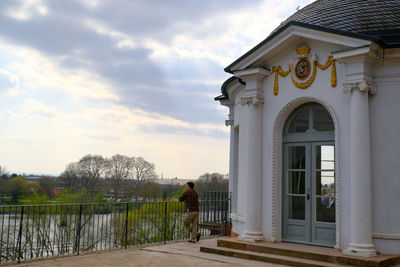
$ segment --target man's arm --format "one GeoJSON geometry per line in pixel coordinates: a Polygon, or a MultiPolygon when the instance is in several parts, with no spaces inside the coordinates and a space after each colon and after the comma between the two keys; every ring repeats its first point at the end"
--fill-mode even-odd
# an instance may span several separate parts
{"type": "Polygon", "coordinates": [[[186,192],[187,194],[187,191],[186,191],[179,197],[179,201],[181,202],[185,200],[187,196],[186,192]]]}

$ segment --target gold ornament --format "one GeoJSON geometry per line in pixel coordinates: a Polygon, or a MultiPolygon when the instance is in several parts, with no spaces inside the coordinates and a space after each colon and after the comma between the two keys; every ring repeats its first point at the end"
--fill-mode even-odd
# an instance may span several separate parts
{"type": "Polygon", "coordinates": [[[307,82],[303,83],[298,83],[297,80],[296,82],[292,76],[291,77],[292,81],[295,86],[301,89],[305,89],[309,87],[313,82],[315,78],[316,74],[316,61],[314,61],[313,71],[311,77],[307,82]]]}
{"type": "Polygon", "coordinates": [[[278,78],[278,74],[283,77],[285,77],[290,73],[291,69],[289,66],[289,69],[287,71],[283,71],[281,66],[279,65],[278,67],[274,66],[273,66],[272,70],[273,74],[275,72],[274,89],[274,95],[278,95],[279,87],[278,78]]]}
{"type": "Polygon", "coordinates": [[[312,84],[315,79],[317,67],[322,70],[325,70],[331,66],[332,66],[331,73],[331,86],[335,88],[337,84],[336,65],[336,60],[331,56],[329,56],[325,64],[320,64],[315,56],[315,58],[313,62],[312,73],[310,78],[306,82],[302,83],[299,81],[305,79],[310,75],[309,74],[300,72],[303,71],[302,68],[298,74],[297,66],[301,63],[311,57],[309,54],[311,48],[303,46],[304,47],[297,48],[296,51],[300,55],[298,59],[297,64],[292,66],[296,66],[294,70],[289,66],[289,68],[287,71],[283,71],[281,65],[272,67],[272,73],[275,73],[274,87],[273,91],[274,95],[278,95],[279,90],[279,86],[278,75],[285,77],[293,70],[296,75],[296,80],[291,74],[291,80],[295,86],[301,89],[306,89],[312,84]]]}
{"type": "Polygon", "coordinates": [[[322,70],[326,70],[330,66],[332,65],[331,74],[331,85],[332,87],[336,87],[337,83],[336,71],[335,58],[334,60],[333,56],[329,56],[326,63],[323,65],[322,65],[317,62],[317,66],[322,70]]]}
{"type": "Polygon", "coordinates": [[[304,47],[300,47],[296,49],[297,54],[304,54],[309,53],[311,49],[309,47],[303,46],[304,47]]]}

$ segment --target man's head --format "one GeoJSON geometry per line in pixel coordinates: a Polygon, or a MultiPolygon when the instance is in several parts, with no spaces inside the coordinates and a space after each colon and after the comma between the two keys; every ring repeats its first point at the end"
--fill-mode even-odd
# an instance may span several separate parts
{"type": "Polygon", "coordinates": [[[194,189],[194,183],[192,182],[187,182],[187,188],[194,189]]]}

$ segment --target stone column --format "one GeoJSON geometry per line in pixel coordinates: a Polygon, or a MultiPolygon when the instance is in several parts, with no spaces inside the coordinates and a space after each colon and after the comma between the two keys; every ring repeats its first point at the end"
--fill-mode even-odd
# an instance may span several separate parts
{"type": "Polygon", "coordinates": [[[345,93],[351,94],[350,125],[350,191],[350,224],[351,230],[349,247],[342,253],[353,255],[367,257],[371,257],[376,255],[376,251],[372,242],[372,202],[371,179],[371,163],[370,140],[369,112],[368,95],[375,93],[374,85],[369,81],[364,80],[360,82],[343,84],[345,93]]]}
{"type": "Polygon", "coordinates": [[[246,111],[247,129],[247,152],[246,159],[247,157],[246,182],[246,217],[245,230],[243,234],[239,239],[252,242],[259,240],[263,240],[262,227],[262,190],[261,192],[262,184],[262,119],[261,121],[262,116],[261,112],[262,110],[263,98],[260,96],[256,96],[242,99],[242,104],[247,106],[246,111]]]}
{"type": "Polygon", "coordinates": [[[234,72],[235,76],[240,78],[245,81],[246,86],[243,97],[241,99],[241,104],[246,115],[245,124],[240,126],[240,131],[245,135],[247,148],[239,153],[244,153],[246,162],[242,162],[246,173],[245,177],[239,177],[246,181],[246,199],[241,201],[246,201],[246,208],[244,232],[238,239],[240,240],[252,242],[259,240],[263,240],[262,227],[262,138],[262,104],[264,103],[263,94],[263,81],[271,72],[262,68],[252,68],[234,72]]]}

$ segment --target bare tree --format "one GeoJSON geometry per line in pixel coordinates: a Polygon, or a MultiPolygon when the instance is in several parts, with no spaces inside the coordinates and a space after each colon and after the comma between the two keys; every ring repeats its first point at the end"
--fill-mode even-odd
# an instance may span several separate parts
{"type": "Polygon", "coordinates": [[[136,199],[138,198],[138,194],[141,187],[146,183],[152,180],[153,179],[157,178],[157,174],[155,172],[155,165],[145,160],[141,157],[132,157],[131,159],[132,163],[131,178],[135,186],[135,195],[136,199]]]}
{"type": "Polygon", "coordinates": [[[151,163],[145,160],[141,157],[130,157],[118,154],[114,155],[109,159],[104,158],[100,155],[90,155],[90,154],[81,158],[78,162],[69,164],[65,170],[60,176],[60,180],[64,187],[68,188],[72,188],[76,190],[84,188],[91,192],[97,191],[101,185],[104,189],[111,191],[106,185],[110,183],[100,183],[103,176],[111,178],[115,198],[119,197],[123,190],[124,197],[129,197],[133,194],[137,199],[140,188],[146,183],[157,177],[154,164],[151,163]]]}
{"type": "Polygon", "coordinates": [[[100,155],[94,155],[88,154],[80,159],[78,163],[78,171],[81,177],[82,186],[89,191],[96,191],[98,183],[102,175],[105,171],[107,166],[107,161],[100,155]]]}
{"type": "Polygon", "coordinates": [[[127,156],[117,154],[113,156],[108,160],[106,175],[110,178],[112,179],[112,183],[114,191],[114,198],[118,198],[120,195],[123,182],[129,178],[131,171],[133,167],[133,160],[127,156]]]}
{"type": "Polygon", "coordinates": [[[226,192],[229,190],[229,180],[224,178],[224,175],[219,173],[207,173],[205,174],[200,176],[198,180],[196,181],[195,182],[195,187],[197,192],[201,194],[205,192],[213,191],[217,191],[226,192]]]}
{"type": "Polygon", "coordinates": [[[75,190],[79,189],[81,186],[80,176],[79,174],[78,163],[69,163],[64,172],[60,175],[60,180],[62,185],[66,188],[71,188],[75,190]]]}

